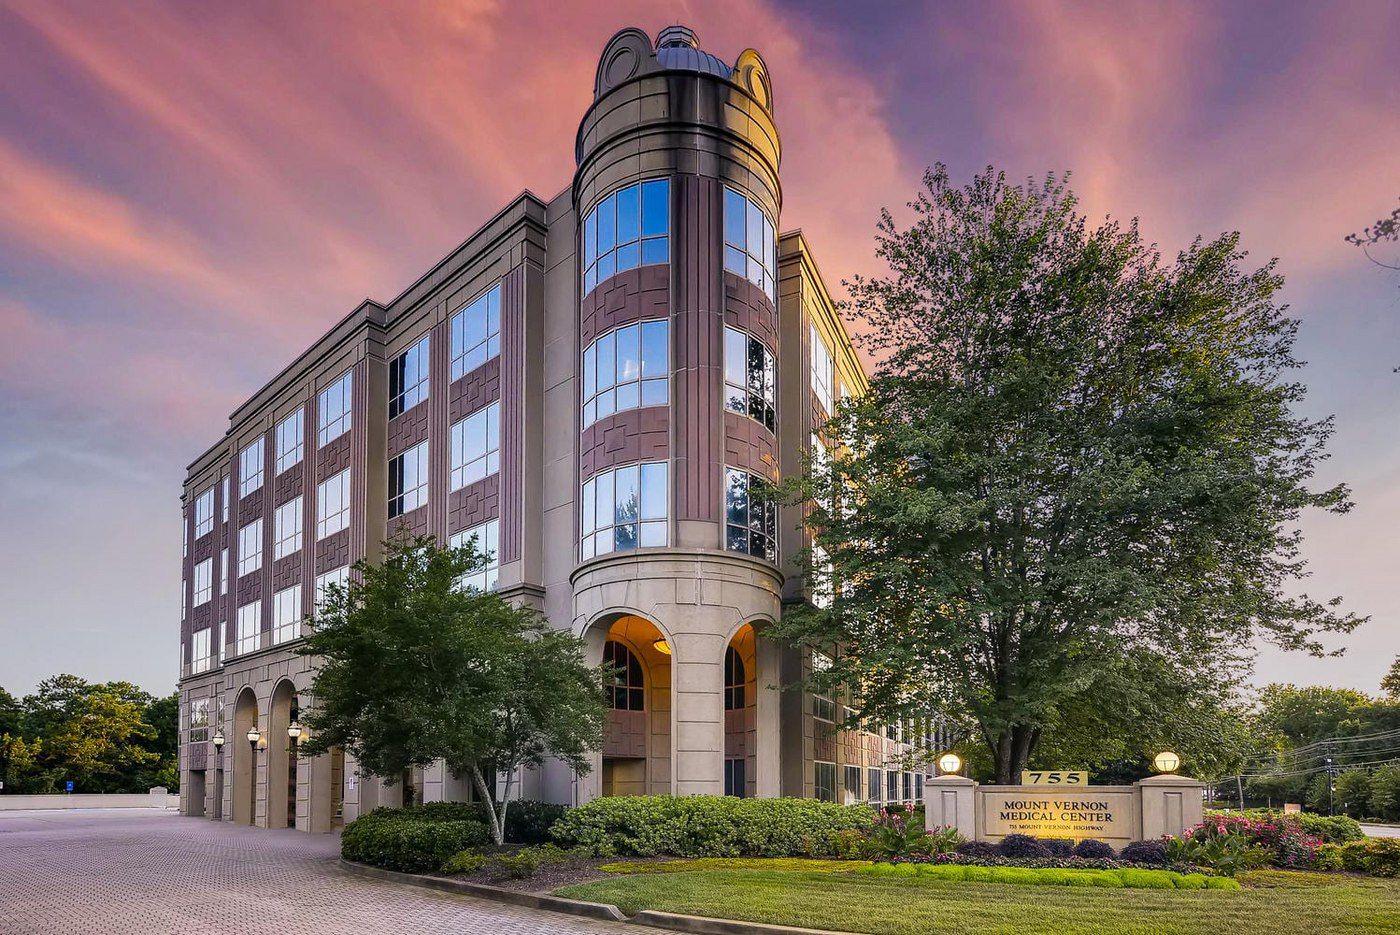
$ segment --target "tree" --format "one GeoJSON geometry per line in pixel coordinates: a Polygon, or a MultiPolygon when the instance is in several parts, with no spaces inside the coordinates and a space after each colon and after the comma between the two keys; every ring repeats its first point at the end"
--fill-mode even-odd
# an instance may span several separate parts
{"type": "Polygon", "coordinates": [[[852,281],[846,312],[865,319],[863,346],[879,362],[866,396],[844,402],[821,432],[841,446],[786,487],[795,501],[811,503],[807,521],[825,561],[810,562],[813,587],[832,596],[828,606],[784,616],[781,633],[801,645],[820,647],[836,661],[809,682],[845,692],[857,717],[891,720],[905,712],[960,709],[975,717],[1001,783],[1015,780],[1068,698],[1084,698],[1127,651],[1148,650],[1181,676],[1243,669],[1254,637],[1320,655],[1322,634],[1350,631],[1362,619],[1292,590],[1306,572],[1298,517],[1308,507],[1342,513],[1351,507],[1345,485],[1315,491],[1309,485],[1333,425],[1296,416],[1305,388],[1291,378],[1296,325],[1274,301],[1282,282],[1271,264],[1246,270],[1237,234],[1193,244],[1169,264],[1141,239],[1136,224],[1088,228],[1063,180],[1013,186],[991,168],[963,188],[954,188],[942,166],[928,173],[906,230],[884,212],[876,243],[889,275],[852,281]]]}
{"type": "Polygon", "coordinates": [[[1348,816],[1359,819],[1370,814],[1371,774],[1363,769],[1351,769],[1340,773],[1335,779],[1334,798],[1337,811],[1348,816]]]}
{"type": "Polygon", "coordinates": [[[588,751],[600,748],[606,710],[602,670],[585,666],[581,639],[553,628],[532,608],[512,605],[497,594],[459,586],[460,579],[485,567],[489,557],[470,547],[443,550],[429,538],[388,542],[383,563],[358,562],[349,587],[333,587],[313,620],[314,629],[298,652],[321,660],[312,688],[314,703],[302,716],[312,730],[302,753],[312,756],[340,745],[355,755],[364,771],[383,777],[397,777],[409,768],[442,759],[454,776],[469,777],[487,810],[496,842],[503,843],[507,808],[520,772],[557,757],[582,774],[589,769],[588,751]],[[502,775],[493,795],[487,776],[502,775]]]}
{"type": "Polygon", "coordinates": [[[143,719],[152,697],[129,682],[90,684],[75,675],[63,674],[40,681],[35,694],[24,698],[26,733],[41,740],[36,756],[37,765],[47,777],[46,785],[51,788],[61,779],[71,779],[80,790],[102,792],[134,791],[135,779],[142,769],[158,760],[160,756],[146,748],[145,743],[155,738],[155,729],[143,719]]]}
{"type": "Polygon", "coordinates": [[[1371,261],[1390,269],[1400,269],[1399,266],[1377,260],[1371,253],[1370,248],[1383,243],[1400,241],[1400,207],[1396,207],[1390,214],[1379,219],[1359,233],[1350,234],[1344,239],[1349,243],[1361,247],[1371,261]]]}
{"type": "Polygon", "coordinates": [[[1386,765],[1375,770],[1371,777],[1369,808],[1371,815],[1381,820],[1390,821],[1400,820],[1400,765],[1386,765]]]}
{"type": "Polygon", "coordinates": [[[1318,772],[1312,776],[1305,789],[1304,803],[1311,811],[1331,814],[1335,800],[1335,795],[1329,784],[1329,775],[1325,772],[1318,772]]]}
{"type": "Polygon", "coordinates": [[[1390,698],[1400,702],[1400,657],[1397,657],[1392,663],[1387,673],[1382,679],[1379,688],[1390,698]]]}

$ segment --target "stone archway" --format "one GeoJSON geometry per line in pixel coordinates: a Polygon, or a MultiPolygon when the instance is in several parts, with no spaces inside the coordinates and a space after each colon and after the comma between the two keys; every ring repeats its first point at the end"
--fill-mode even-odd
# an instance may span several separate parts
{"type": "Polygon", "coordinates": [[[664,632],[651,621],[637,614],[621,613],[599,620],[585,633],[590,661],[608,663],[618,670],[618,677],[609,690],[609,708],[602,749],[595,758],[593,772],[584,778],[579,801],[602,795],[666,794],[672,791],[672,726],[673,704],[671,647],[664,632]]]}
{"type": "Polygon", "coordinates": [[[266,739],[267,779],[265,784],[267,828],[293,828],[297,827],[298,760],[295,741],[289,736],[289,727],[298,717],[298,701],[295,686],[285,678],[276,685],[271,698],[266,739]]]}
{"type": "Polygon", "coordinates": [[[244,687],[235,701],[232,735],[227,738],[226,743],[232,746],[232,761],[231,816],[235,824],[256,825],[257,813],[257,751],[247,740],[248,731],[259,724],[259,719],[256,695],[251,687],[244,687]]]}
{"type": "Polygon", "coordinates": [[[758,667],[756,634],[752,624],[742,624],[731,637],[725,649],[724,668],[724,766],[725,794],[740,797],[754,797],[757,793],[757,764],[758,742],[757,713],[758,688],[757,679],[758,667]]]}

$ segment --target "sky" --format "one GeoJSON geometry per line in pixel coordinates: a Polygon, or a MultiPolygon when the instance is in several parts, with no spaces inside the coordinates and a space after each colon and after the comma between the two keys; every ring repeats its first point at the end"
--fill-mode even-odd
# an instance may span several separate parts
{"type": "Polygon", "coordinates": [[[907,203],[927,166],[941,160],[960,181],[991,163],[1019,178],[1068,169],[1089,217],[1136,218],[1169,255],[1195,238],[1238,229],[1254,262],[1278,256],[1310,389],[1306,415],[1336,414],[1336,434],[1318,483],[1350,482],[1356,510],[1307,520],[1308,594],[1345,597],[1345,607],[1372,618],[1329,660],[1262,650],[1254,679],[1375,688],[1400,647],[1400,440],[1400,278],[1342,240],[1392,209],[1400,192],[1400,3],[1069,3],[637,2],[169,3],[0,0],[0,685],[20,694],[51,673],[133,681],[156,693],[172,691],[178,670],[179,496],[186,465],[223,434],[230,412],[364,297],[390,299],[525,187],[547,199],[569,184],[576,124],[589,103],[598,54],[616,29],[686,23],[726,62],[752,45],[769,63],[783,148],[784,229],[803,227],[831,284],[873,267],[872,240],[879,208],[907,203]]]}

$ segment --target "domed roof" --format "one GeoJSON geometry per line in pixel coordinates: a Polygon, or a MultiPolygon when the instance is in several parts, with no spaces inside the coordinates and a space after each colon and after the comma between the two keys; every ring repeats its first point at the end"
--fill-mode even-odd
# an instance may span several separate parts
{"type": "Polygon", "coordinates": [[[657,36],[655,54],[659,66],[664,69],[699,72],[727,79],[732,77],[733,69],[717,57],[698,48],[698,39],[693,31],[686,27],[677,25],[664,28],[657,36]]]}

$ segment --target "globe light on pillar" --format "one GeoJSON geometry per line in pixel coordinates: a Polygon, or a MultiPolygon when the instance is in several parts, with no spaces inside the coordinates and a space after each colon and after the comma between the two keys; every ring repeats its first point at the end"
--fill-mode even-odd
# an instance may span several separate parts
{"type": "Polygon", "coordinates": [[[1180,768],[1180,758],[1176,753],[1169,751],[1164,751],[1157,754],[1153,760],[1153,766],[1156,771],[1160,773],[1174,773],[1180,768]]]}
{"type": "Polygon", "coordinates": [[[941,774],[955,774],[959,773],[963,765],[961,757],[957,754],[953,752],[947,752],[939,757],[937,764],[939,770],[941,774]]]}
{"type": "Polygon", "coordinates": [[[221,750],[221,749],[225,742],[225,738],[221,728],[216,730],[211,741],[216,750],[221,750]]]}
{"type": "Polygon", "coordinates": [[[261,737],[261,733],[258,727],[254,725],[246,732],[246,738],[251,745],[257,745],[261,737]]]}

